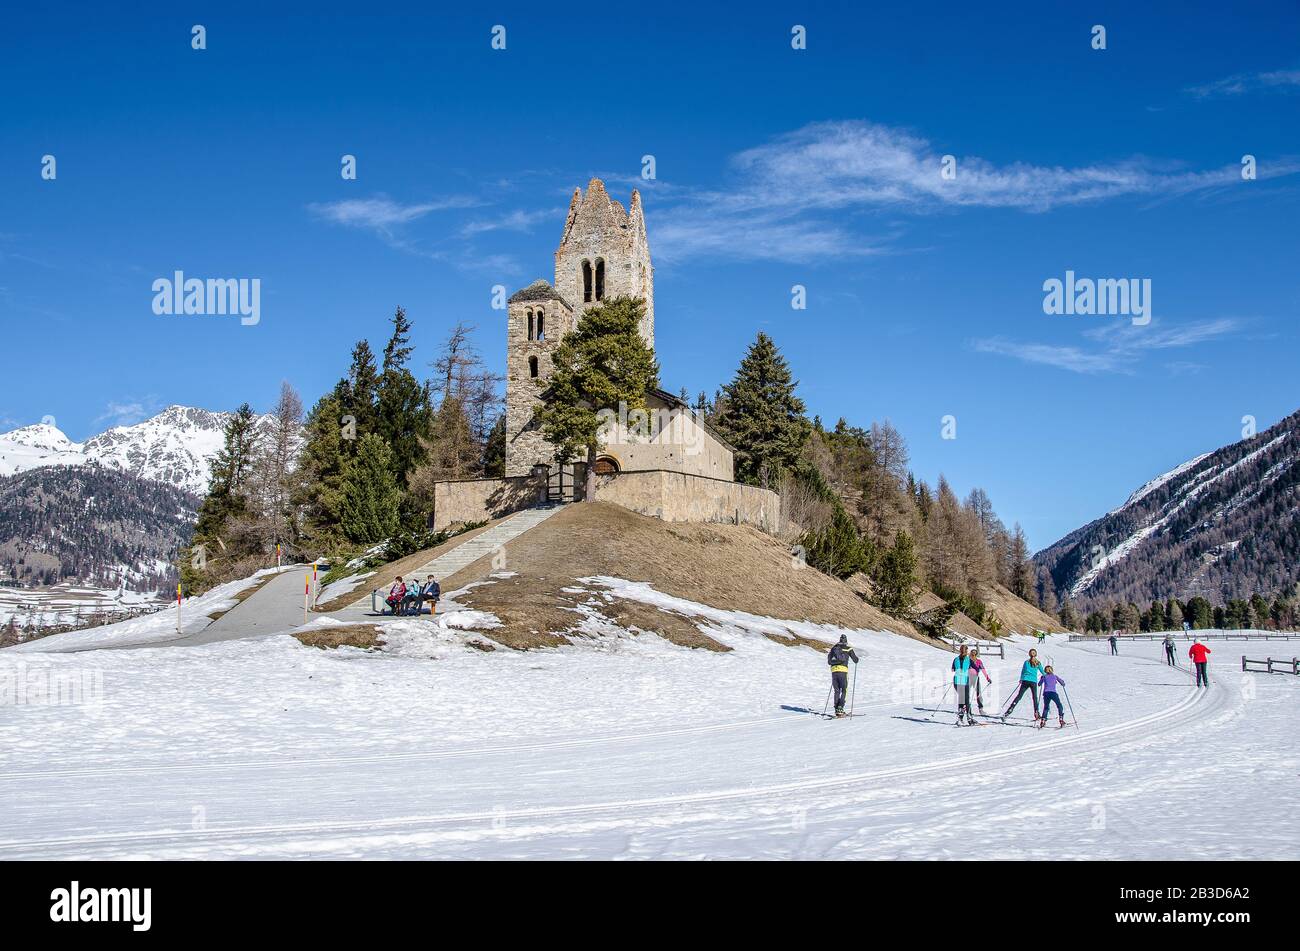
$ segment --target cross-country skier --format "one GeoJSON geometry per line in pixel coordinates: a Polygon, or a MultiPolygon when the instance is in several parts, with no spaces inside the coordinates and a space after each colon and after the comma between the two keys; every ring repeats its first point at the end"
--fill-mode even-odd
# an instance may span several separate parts
{"type": "Polygon", "coordinates": [[[973,683],[977,703],[981,716],[985,713],[982,700],[982,693],[980,675],[982,674],[986,682],[991,684],[992,680],[983,661],[979,657],[979,650],[977,646],[970,650],[971,658],[971,667],[973,683]]]}
{"type": "Polygon", "coordinates": [[[1189,650],[1189,656],[1195,665],[1196,671],[1196,684],[1198,688],[1202,686],[1208,687],[1208,656],[1212,651],[1197,639],[1189,650]]]}
{"type": "Polygon", "coordinates": [[[855,665],[860,661],[855,652],[848,644],[847,635],[841,634],[838,643],[829,650],[827,659],[831,669],[834,694],[835,717],[845,717],[844,707],[848,681],[848,661],[851,659],[855,665]]]}
{"type": "Polygon", "coordinates": [[[1175,656],[1175,643],[1171,632],[1166,632],[1164,639],[1164,644],[1167,660],[1167,664],[1171,666],[1177,666],[1175,656]]]}
{"type": "Polygon", "coordinates": [[[1117,633],[1113,631],[1109,637],[1109,642],[1111,655],[1113,656],[1118,654],[1117,647],[1117,633]]]}
{"type": "Polygon", "coordinates": [[[1048,665],[1044,671],[1042,681],[1043,691],[1043,699],[1042,716],[1039,721],[1039,728],[1044,728],[1048,717],[1050,706],[1054,701],[1058,710],[1059,728],[1065,727],[1064,713],[1060,699],[1057,693],[1057,686],[1065,683],[1063,679],[1055,674],[1052,666],[1048,665]]]}
{"type": "Polygon", "coordinates": [[[1030,691],[1033,704],[1033,712],[1035,721],[1039,720],[1038,709],[1038,683],[1043,671],[1036,649],[1030,649],[1028,658],[1024,663],[1021,670],[1019,690],[1007,709],[1002,715],[1004,719],[1010,715],[1026,691],[1030,691]]]}
{"type": "Polygon", "coordinates": [[[974,720],[970,710],[970,680],[972,659],[968,652],[967,646],[963,644],[959,649],[959,655],[955,657],[951,668],[953,672],[953,685],[956,696],[957,712],[957,723],[961,725],[964,713],[967,725],[974,725],[974,720]]]}

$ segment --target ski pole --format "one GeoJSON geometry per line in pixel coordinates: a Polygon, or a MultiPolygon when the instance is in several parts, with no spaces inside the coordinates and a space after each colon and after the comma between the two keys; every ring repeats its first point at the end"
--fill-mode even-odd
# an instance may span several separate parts
{"type": "MultiPolygon", "coordinates": [[[[1071,716],[1077,731],[1079,728],[1077,718],[1073,713],[1072,704],[1069,697],[1067,688],[1062,680],[1061,684],[1063,693],[1065,694],[1066,702],[1071,714],[1071,716]]],[[[1044,710],[1044,721],[1046,718],[1046,707],[1044,710]]]]}
{"type": "Polygon", "coordinates": [[[951,682],[946,686],[940,699],[936,705],[936,709],[932,711],[930,715],[927,719],[932,721],[942,705],[944,700],[946,698],[948,691],[952,686],[951,682]]]}
{"type": "Polygon", "coordinates": [[[850,704],[850,718],[852,718],[855,708],[856,686],[856,677],[858,669],[858,664],[854,663],[854,672],[852,690],[850,704]]]}
{"type": "Polygon", "coordinates": [[[831,693],[833,689],[833,684],[828,690],[826,698],[822,715],[823,717],[827,716],[827,711],[829,708],[829,702],[831,697],[831,693]]]}

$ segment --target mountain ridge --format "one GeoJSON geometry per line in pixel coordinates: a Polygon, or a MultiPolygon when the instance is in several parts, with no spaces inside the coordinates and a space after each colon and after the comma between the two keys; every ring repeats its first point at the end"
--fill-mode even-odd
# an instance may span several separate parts
{"type": "Polygon", "coordinates": [[[1217,603],[1259,592],[1273,592],[1300,579],[1300,415],[1299,410],[1258,434],[1194,457],[1138,487],[1121,506],[1075,530],[1033,556],[1035,563],[1047,571],[1059,596],[1067,594],[1084,609],[1117,600],[1141,604],[1174,597],[1184,601],[1199,595],[1217,603]]]}
{"type": "MultiPolygon", "coordinates": [[[[9,476],[48,466],[75,466],[93,463],[179,488],[198,496],[207,492],[211,462],[224,443],[224,428],[234,413],[174,404],[149,418],[131,425],[112,427],[77,444],[53,424],[41,422],[0,434],[0,476],[9,476]]],[[[269,429],[274,418],[268,415],[257,416],[258,430],[269,429]]]]}

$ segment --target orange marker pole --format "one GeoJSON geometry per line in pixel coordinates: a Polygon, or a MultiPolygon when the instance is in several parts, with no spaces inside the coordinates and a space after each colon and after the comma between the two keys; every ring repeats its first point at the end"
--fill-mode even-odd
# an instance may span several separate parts
{"type": "Polygon", "coordinates": [[[305,575],[304,602],[304,625],[308,624],[308,599],[310,591],[310,577],[305,575]]]}
{"type": "Polygon", "coordinates": [[[182,592],[181,583],[178,581],[177,588],[177,632],[181,634],[182,628],[181,608],[182,596],[182,592]]]}

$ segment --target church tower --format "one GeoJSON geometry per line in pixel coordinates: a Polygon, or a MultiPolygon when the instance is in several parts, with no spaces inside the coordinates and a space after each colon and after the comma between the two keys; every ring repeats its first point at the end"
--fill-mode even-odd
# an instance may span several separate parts
{"type": "Polygon", "coordinates": [[[589,306],[619,295],[644,298],[645,304],[641,333],[652,350],[654,345],[654,315],[653,272],[640,194],[633,189],[629,212],[609,197],[601,180],[592,178],[585,194],[575,187],[560,244],[555,253],[555,289],[571,304],[577,316],[589,306]]]}
{"type": "Polygon", "coordinates": [[[554,350],[563,335],[576,328],[579,316],[586,308],[620,295],[644,298],[645,306],[640,333],[653,350],[654,340],[653,272],[639,192],[633,190],[629,212],[607,195],[603,181],[592,178],[585,194],[575,187],[560,244],[555,253],[555,286],[540,279],[509,298],[506,397],[506,476],[528,475],[536,463],[552,464],[555,450],[545,439],[533,414],[549,381],[554,350]]]}

